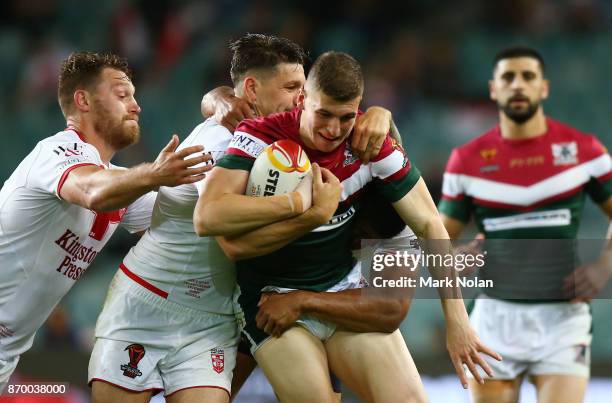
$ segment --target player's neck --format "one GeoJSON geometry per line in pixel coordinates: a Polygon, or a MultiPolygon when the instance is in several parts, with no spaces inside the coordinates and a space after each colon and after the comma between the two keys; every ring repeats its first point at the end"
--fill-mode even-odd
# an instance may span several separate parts
{"type": "Polygon", "coordinates": [[[523,123],[518,123],[507,117],[504,113],[500,111],[500,129],[502,137],[513,140],[534,138],[545,134],[547,130],[546,118],[541,107],[538,110],[530,119],[523,123]]]}
{"type": "Polygon", "coordinates": [[[68,117],[67,120],[67,127],[76,130],[84,141],[94,146],[97,150],[103,163],[108,165],[116,151],[105,141],[103,137],[98,134],[91,123],[85,120],[81,120],[76,118],[68,117]]]}
{"type": "Polygon", "coordinates": [[[315,146],[311,139],[311,135],[310,135],[309,131],[304,123],[305,120],[304,113],[300,113],[299,132],[299,136],[302,141],[306,147],[314,150],[315,146]]]}

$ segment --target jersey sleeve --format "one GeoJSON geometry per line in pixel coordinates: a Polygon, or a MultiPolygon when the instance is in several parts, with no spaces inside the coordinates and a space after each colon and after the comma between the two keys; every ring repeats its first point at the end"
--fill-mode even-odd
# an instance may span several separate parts
{"type": "Polygon", "coordinates": [[[238,126],[226,151],[226,154],[218,161],[217,166],[229,169],[237,169],[250,171],[256,158],[261,154],[267,145],[274,141],[265,134],[261,119],[256,120],[245,120],[238,126]]]}
{"type": "Polygon", "coordinates": [[[443,179],[442,192],[442,196],[437,209],[442,213],[450,217],[466,223],[470,220],[472,207],[471,202],[471,198],[467,196],[462,179],[462,175],[464,171],[460,153],[458,149],[454,149],[451,154],[447,163],[443,179]]]}
{"type": "Polygon", "coordinates": [[[612,160],[607,150],[595,136],[590,136],[590,141],[588,145],[589,162],[588,163],[590,179],[586,187],[587,192],[592,200],[596,203],[604,203],[612,194],[612,160]]]}
{"type": "Polygon", "coordinates": [[[52,143],[39,143],[39,153],[28,174],[28,185],[35,189],[52,194],[60,198],[60,191],[70,172],[75,169],[84,166],[102,166],[96,149],[92,145],[82,142],[54,142],[52,143]]]}
{"type": "Polygon", "coordinates": [[[149,192],[139,198],[128,206],[126,212],[121,219],[120,226],[124,228],[131,233],[141,232],[149,228],[153,209],[157,196],[157,192],[149,192]]]}
{"type": "Polygon", "coordinates": [[[398,142],[387,135],[380,152],[376,158],[370,163],[370,167],[376,188],[387,200],[392,203],[398,201],[410,191],[421,177],[419,170],[411,163],[402,147],[398,142]]]}

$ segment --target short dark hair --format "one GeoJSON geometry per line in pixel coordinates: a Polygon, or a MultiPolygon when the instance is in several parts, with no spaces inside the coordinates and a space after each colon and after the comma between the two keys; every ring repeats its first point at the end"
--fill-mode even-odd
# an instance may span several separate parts
{"type": "Polygon", "coordinates": [[[130,79],[133,77],[125,59],[110,53],[74,52],[69,55],[62,63],[59,76],[58,89],[58,101],[63,114],[66,118],[71,110],[74,92],[78,89],[87,89],[97,84],[100,74],[104,68],[110,68],[124,72],[130,79]]]}
{"type": "Polygon", "coordinates": [[[229,47],[233,54],[232,57],[230,74],[235,87],[248,71],[254,69],[274,69],[279,63],[293,63],[303,65],[307,58],[305,51],[299,45],[288,39],[271,35],[257,34],[249,33],[237,40],[229,43],[229,47]]]}
{"type": "Polygon", "coordinates": [[[527,57],[535,59],[539,62],[543,74],[545,70],[545,63],[543,58],[541,54],[535,49],[527,46],[521,45],[517,45],[504,49],[497,53],[494,59],[493,64],[494,71],[499,61],[506,59],[516,58],[523,57],[527,57]]]}
{"type": "Polygon", "coordinates": [[[313,64],[308,75],[308,80],[314,80],[316,87],[328,96],[337,101],[344,102],[355,99],[363,94],[364,82],[363,74],[359,63],[351,56],[346,53],[333,51],[329,51],[318,57],[313,64]]]}

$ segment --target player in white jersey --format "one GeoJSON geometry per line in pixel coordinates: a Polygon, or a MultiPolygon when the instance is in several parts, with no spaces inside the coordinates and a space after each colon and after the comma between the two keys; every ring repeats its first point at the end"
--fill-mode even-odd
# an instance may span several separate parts
{"type": "Polygon", "coordinates": [[[148,228],[154,195],[151,191],[162,185],[174,185],[198,181],[209,167],[193,168],[188,167],[208,161],[210,157],[201,155],[187,161],[182,160],[189,154],[202,151],[202,147],[192,147],[177,153],[178,137],[174,137],[155,162],[128,169],[115,167],[109,162],[115,152],[137,141],[139,134],[138,116],[141,110],[135,99],[127,63],[117,56],[75,52],[64,61],[59,80],[59,102],[67,123],[67,129],[39,142],[34,149],[20,164],[0,190],[0,342],[0,391],[4,388],[16,366],[20,355],[31,347],[35,333],[61,299],[82,275],[120,224],[133,233],[148,228]]]}
{"type": "MultiPolygon", "coordinates": [[[[195,234],[192,220],[194,207],[202,187],[202,183],[160,189],[149,229],[126,257],[112,284],[96,328],[96,344],[90,361],[89,378],[95,403],[123,399],[133,401],[148,401],[153,393],[162,390],[169,401],[228,401],[237,345],[238,329],[234,314],[233,295],[235,284],[234,266],[226,257],[214,238],[200,238],[195,234]]],[[[263,35],[249,34],[232,44],[232,73],[237,95],[251,102],[258,114],[265,115],[293,108],[305,79],[302,64],[306,58],[300,47],[287,40],[263,35]]],[[[212,118],[197,126],[180,148],[195,144],[204,145],[216,161],[223,155],[232,137],[232,133],[212,118]]],[[[276,196],[276,209],[285,209],[288,215],[301,212],[302,196],[292,193],[292,204],[286,196],[276,196]]],[[[406,311],[392,307],[386,320],[393,319],[399,324],[406,311]]],[[[241,215],[257,213],[246,202],[233,219],[242,220],[241,215]]],[[[381,129],[378,137],[383,138],[389,127],[381,129]]],[[[370,126],[377,120],[372,118],[366,126],[370,126]]],[[[363,138],[371,138],[372,129],[363,138]]],[[[389,123],[388,110],[383,115],[389,123]]]]}

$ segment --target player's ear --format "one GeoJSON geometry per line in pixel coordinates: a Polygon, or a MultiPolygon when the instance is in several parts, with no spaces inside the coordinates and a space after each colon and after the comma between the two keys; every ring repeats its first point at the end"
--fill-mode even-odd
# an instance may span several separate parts
{"type": "Polygon", "coordinates": [[[91,103],[90,95],[87,91],[82,89],[77,89],[73,95],[73,99],[75,106],[77,110],[82,112],[86,112],[90,111],[90,101],[91,103]]]}
{"type": "Polygon", "coordinates": [[[549,80],[545,79],[543,79],[542,96],[542,98],[543,100],[548,98],[549,94],[550,85],[549,84],[549,80]]]}
{"type": "Polygon", "coordinates": [[[298,95],[297,102],[297,107],[302,110],[304,109],[304,104],[305,100],[306,92],[305,88],[302,88],[299,93],[298,95]]]}
{"type": "Polygon", "coordinates": [[[497,99],[497,95],[495,91],[493,79],[492,79],[488,81],[489,95],[490,99],[494,101],[498,100],[497,99]]]}
{"type": "Polygon", "coordinates": [[[246,96],[248,101],[252,103],[257,103],[257,92],[259,84],[256,78],[252,76],[247,76],[244,80],[243,85],[244,89],[244,93],[246,96]]]}

